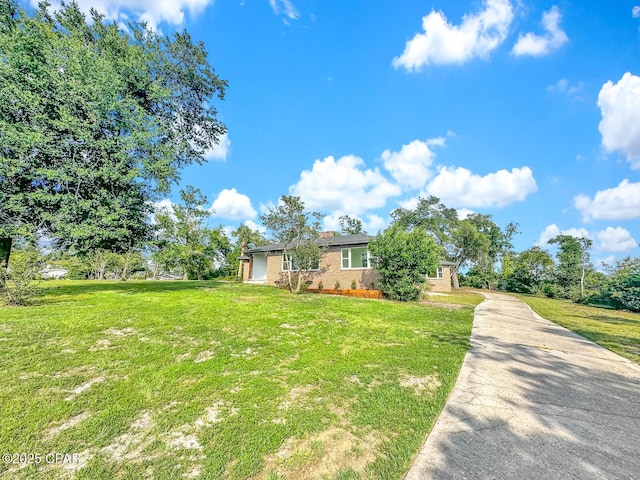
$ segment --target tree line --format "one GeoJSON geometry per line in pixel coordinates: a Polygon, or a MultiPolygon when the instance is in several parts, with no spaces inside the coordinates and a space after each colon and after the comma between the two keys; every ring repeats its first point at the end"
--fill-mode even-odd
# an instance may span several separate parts
{"type": "MultiPolygon", "coordinates": [[[[447,261],[451,268],[451,279],[454,290],[464,286],[554,297],[636,311],[640,311],[640,258],[627,257],[600,271],[595,268],[590,258],[591,240],[561,234],[550,240],[549,244],[558,248],[554,257],[540,245],[517,253],[512,243],[520,225],[512,221],[502,228],[495,223],[491,215],[473,213],[461,219],[454,208],[446,207],[435,195],[419,199],[414,209],[400,208],[393,211],[391,224],[369,244],[369,250],[375,259],[373,267],[381,274],[380,285],[386,297],[397,300],[417,300],[425,288],[425,275],[434,271],[441,261],[447,261]]],[[[316,240],[319,234],[319,214],[305,211],[303,202],[297,197],[283,196],[278,207],[273,208],[261,218],[272,238],[286,246],[284,253],[295,268],[288,268],[286,286],[296,293],[318,273],[317,267],[324,252],[316,240]]],[[[343,233],[364,233],[360,220],[345,216],[340,219],[343,233]]]]}
{"type": "MultiPolygon", "coordinates": [[[[0,0],[0,294],[8,285],[29,277],[43,263],[64,266],[76,277],[101,279],[140,276],[202,279],[235,274],[242,246],[259,246],[267,241],[261,234],[242,225],[229,236],[221,227],[209,228],[206,196],[192,186],[181,190],[178,204],[155,210],[155,202],[179,183],[181,168],[206,161],[207,152],[219,142],[227,127],[217,118],[215,102],[223,99],[228,85],[209,64],[205,47],[184,31],[161,37],[139,22],[128,22],[126,30],[92,10],[88,19],[74,1],[51,13],[46,2],[29,14],[13,0],[0,0]],[[50,251],[43,258],[36,249],[42,237],[50,239],[50,251]]],[[[400,208],[391,213],[392,223],[371,245],[389,297],[406,300],[418,297],[424,276],[442,259],[451,262],[453,288],[465,286],[538,294],[640,311],[640,260],[628,257],[601,271],[595,269],[590,258],[591,240],[560,235],[549,242],[557,247],[555,258],[539,245],[518,253],[512,245],[519,226],[512,222],[500,229],[490,215],[472,214],[463,219],[436,197],[420,198],[414,209],[400,208]]],[[[299,292],[322,254],[315,242],[320,229],[319,214],[306,211],[300,198],[284,196],[281,204],[260,217],[271,239],[287,245],[286,260],[291,265],[286,280],[289,289],[299,292]]],[[[360,220],[347,216],[340,218],[342,233],[364,233],[360,220]]]]}

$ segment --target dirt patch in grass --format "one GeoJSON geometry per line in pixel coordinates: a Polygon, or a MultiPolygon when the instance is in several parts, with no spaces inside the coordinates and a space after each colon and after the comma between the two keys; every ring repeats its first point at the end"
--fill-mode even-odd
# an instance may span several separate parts
{"type": "Polygon", "coordinates": [[[202,363],[209,360],[213,358],[215,354],[215,352],[211,350],[206,350],[199,352],[196,356],[193,363],[202,363]]]}
{"type": "Polygon", "coordinates": [[[69,477],[73,478],[77,472],[84,468],[88,465],[90,461],[93,457],[93,453],[90,449],[86,449],[78,454],[78,462],[66,462],[59,464],[51,464],[51,470],[61,468],[69,477]]]}
{"type": "Polygon", "coordinates": [[[221,416],[221,408],[223,404],[223,401],[218,401],[211,406],[206,408],[204,416],[198,418],[195,422],[195,426],[199,428],[206,427],[210,426],[221,421],[220,414],[221,416]]]}
{"type": "Polygon", "coordinates": [[[189,449],[202,450],[202,447],[197,438],[194,434],[188,434],[182,431],[178,430],[179,431],[172,432],[166,442],[169,447],[173,449],[189,449]]]}
{"type": "Polygon", "coordinates": [[[105,334],[110,335],[117,337],[127,337],[132,335],[136,333],[135,329],[134,329],[130,327],[126,327],[122,329],[119,329],[112,327],[110,328],[104,332],[105,334]]]}
{"type": "Polygon", "coordinates": [[[175,362],[178,363],[179,363],[189,358],[192,355],[189,353],[184,353],[176,356],[175,362]]]}
{"type": "Polygon", "coordinates": [[[287,410],[292,407],[299,407],[303,406],[311,392],[318,388],[316,385],[305,385],[292,388],[289,392],[287,398],[282,402],[278,405],[278,410],[287,410]]]}
{"type": "Polygon", "coordinates": [[[72,401],[76,397],[85,391],[91,388],[94,384],[102,383],[105,379],[102,375],[91,379],[82,384],[70,392],[70,394],[64,399],[67,401],[72,401]]]}
{"type": "Polygon", "coordinates": [[[239,304],[252,304],[257,302],[260,301],[260,297],[256,296],[243,296],[239,297],[236,297],[232,299],[233,302],[239,304]]]}
{"type": "Polygon", "coordinates": [[[89,352],[95,352],[108,350],[114,348],[116,348],[110,343],[112,342],[108,339],[98,339],[95,344],[91,347],[88,348],[89,352]]]}
{"type": "Polygon", "coordinates": [[[467,307],[461,304],[451,303],[446,302],[434,301],[427,299],[422,299],[419,303],[427,306],[436,308],[453,309],[459,309],[467,307]]]}
{"type": "Polygon", "coordinates": [[[256,356],[259,352],[260,348],[256,348],[248,347],[240,353],[231,353],[230,355],[231,357],[250,358],[256,356]]]}
{"type": "Polygon", "coordinates": [[[75,416],[63,423],[59,425],[48,430],[45,434],[45,439],[50,440],[57,435],[63,431],[76,426],[91,416],[90,413],[85,411],[75,416]]]}
{"type": "Polygon", "coordinates": [[[81,366],[77,367],[70,368],[72,369],[57,372],[52,375],[51,374],[51,378],[66,378],[76,376],[87,376],[91,374],[94,374],[97,370],[95,366],[85,365],[81,366]]]}
{"type": "Polygon", "coordinates": [[[258,480],[265,480],[270,472],[281,475],[288,480],[314,480],[329,477],[341,470],[351,469],[362,474],[368,465],[375,461],[378,456],[376,448],[379,442],[371,435],[360,438],[344,428],[332,427],[320,433],[300,440],[290,438],[285,440],[279,450],[265,458],[265,465],[262,474],[258,476],[258,480]]]}
{"type": "Polygon", "coordinates": [[[422,377],[418,377],[407,375],[400,376],[399,383],[401,387],[412,389],[415,395],[420,396],[424,393],[432,394],[442,385],[436,373],[422,377]]]}
{"type": "Polygon", "coordinates": [[[116,438],[114,442],[110,445],[101,449],[100,452],[108,454],[115,460],[120,462],[123,460],[134,460],[141,461],[145,458],[142,453],[144,450],[153,440],[148,434],[155,424],[149,411],[143,411],[135,418],[131,424],[128,432],[116,438]]]}
{"type": "MultiPolygon", "coordinates": [[[[87,466],[96,455],[105,455],[120,463],[124,461],[141,462],[153,458],[143,454],[144,450],[152,443],[153,438],[149,436],[149,432],[155,425],[153,420],[149,411],[143,411],[132,421],[127,432],[115,438],[111,444],[99,449],[91,448],[85,450],[79,453],[78,458],[79,462],[67,462],[59,464],[51,464],[52,469],[60,469],[70,477],[74,477],[76,473],[87,466]]],[[[68,421],[65,425],[71,424],[76,425],[89,416],[77,421],[79,415],[68,421]]]]}

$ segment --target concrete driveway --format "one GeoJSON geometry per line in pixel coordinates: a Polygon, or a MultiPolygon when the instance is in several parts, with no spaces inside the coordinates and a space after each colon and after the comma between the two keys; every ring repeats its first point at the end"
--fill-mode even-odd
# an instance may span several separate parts
{"type": "Polygon", "coordinates": [[[485,301],[476,308],[471,344],[454,389],[441,415],[406,476],[405,480],[440,479],[640,479],[640,366],[613,353],[535,314],[526,304],[511,296],[488,293],[485,301]]]}

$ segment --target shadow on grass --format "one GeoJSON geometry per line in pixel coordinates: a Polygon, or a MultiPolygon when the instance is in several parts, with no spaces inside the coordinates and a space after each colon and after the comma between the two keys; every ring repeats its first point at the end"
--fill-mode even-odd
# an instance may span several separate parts
{"type": "Polygon", "coordinates": [[[596,320],[608,323],[619,325],[628,325],[633,327],[640,328],[640,319],[636,320],[635,319],[623,318],[605,315],[599,315],[587,316],[581,315],[580,318],[584,318],[587,320],[596,320]]]}
{"type": "Polygon", "coordinates": [[[224,283],[212,280],[202,281],[112,281],[89,280],[81,282],[76,282],[66,285],[62,282],[48,286],[46,282],[42,284],[42,292],[44,297],[50,297],[88,293],[114,292],[128,294],[135,294],[172,292],[179,291],[211,289],[220,287],[224,283]]]}
{"type": "Polygon", "coordinates": [[[438,334],[433,334],[432,337],[440,342],[446,343],[452,345],[458,345],[462,346],[466,349],[470,348],[469,337],[464,335],[460,335],[449,333],[442,333],[438,334]]]}

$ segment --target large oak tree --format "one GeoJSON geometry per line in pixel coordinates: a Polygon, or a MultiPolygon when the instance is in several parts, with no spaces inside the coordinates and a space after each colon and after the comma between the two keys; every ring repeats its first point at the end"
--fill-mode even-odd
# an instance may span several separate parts
{"type": "Polygon", "coordinates": [[[0,0],[0,237],[40,233],[54,238],[58,246],[81,253],[102,249],[118,252],[128,251],[149,236],[148,216],[154,199],[163,194],[178,180],[180,167],[205,161],[207,151],[217,143],[227,129],[219,120],[212,100],[223,97],[227,84],[214,73],[202,43],[194,42],[187,31],[161,37],[140,23],[129,23],[126,32],[93,11],[88,20],[75,3],[63,4],[59,11],[50,13],[45,2],[31,15],[17,7],[13,0],[0,0]]]}

